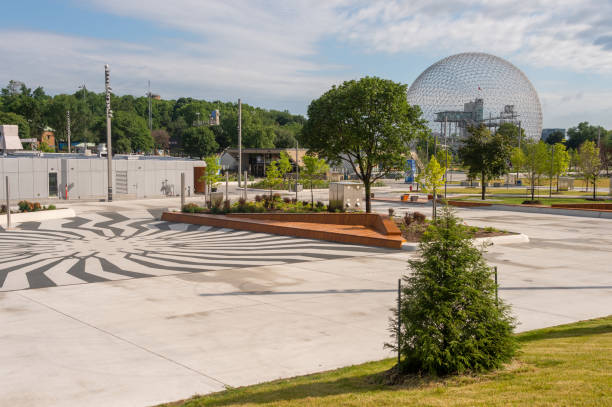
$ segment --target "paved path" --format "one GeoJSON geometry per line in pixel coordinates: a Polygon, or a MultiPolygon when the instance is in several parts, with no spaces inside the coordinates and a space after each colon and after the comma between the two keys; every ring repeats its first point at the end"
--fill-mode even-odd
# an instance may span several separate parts
{"type": "MultiPolygon", "coordinates": [[[[0,375],[1,381],[0,406],[146,406],[236,386],[315,372],[386,357],[391,354],[381,346],[389,339],[387,328],[390,307],[394,306],[397,278],[408,271],[406,262],[414,253],[363,248],[265,235],[243,235],[221,230],[189,230],[183,226],[164,226],[150,217],[149,211],[137,211],[138,203],[115,203],[77,211],[79,218],[54,225],[43,223],[32,230],[15,233],[16,237],[45,232],[56,237],[46,248],[66,252],[72,262],[86,259],[83,271],[109,281],[63,285],[57,278],[81,278],[51,267],[42,273],[60,286],[0,292],[0,375]],[[208,267],[245,260],[249,262],[264,259],[271,264],[209,269],[205,271],[181,270],[193,261],[184,256],[199,256],[198,264],[208,267]],[[156,277],[136,278],[115,272],[98,259],[114,253],[125,253],[111,260],[119,269],[156,277]],[[145,263],[131,262],[131,270],[121,262],[135,257],[145,263]]],[[[529,243],[488,248],[487,259],[499,267],[500,297],[511,304],[521,331],[612,314],[612,220],[484,210],[458,210],[468,223],[524,232],[532,238],[529,243]]],[[[23,261],[26,248],[36,257],[43,250],[28,242],[15,253],[13,261],[23,261]]],[[[0,233],[0,240],[15,250],[16,242],[0,233]]],[[[39,258],[38,267],[47,267],[46,262],[53,259],[39,258]]],[[[376,209],[386,213],[387,204],[375,204],[376,209]]],[[[158,207],[149,201],[144,206],[153,211],[158,207]]],[[[168,205],[168,200],[161,200],[157,205],[168,205]]],[[[11,281],[24,281],[22,276],[11,281]]]]}

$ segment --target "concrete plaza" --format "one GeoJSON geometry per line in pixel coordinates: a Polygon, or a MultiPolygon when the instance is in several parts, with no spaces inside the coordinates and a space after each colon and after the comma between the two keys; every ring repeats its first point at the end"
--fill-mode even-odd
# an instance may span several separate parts
{"type": "MultiPolygon", "coordinates": [[[[22,275],[10,276],[11,291],[0,292],[0,348],[2,388],[0,405],[39,406],[145,406],[237,386],[320,371],[390,356],[382,346],[388,339],[388,318],[396,297],[397,279],[407,271],[406,260],[415,253],[352,246],[226,230],[198,230],[179,225],[165,225],[152,217],[163,206],[178,206],[174,200],[75,204],[78,219],[30,226],[0,235],[1,246],[14,250],[36,238],[41,242],[64,238],[43,248],[59,255],[57,265],[43,257],[38,258],[38,274],[67,280],[34,289],[26,286],[22,275]],[[122,252],[111,261],[115,268],[97,259],[122,252]],[[82,268],[74,266],[85,258],[82,268]]],[[[472,209],[457,211],[470,224],[496,227],[529,235],[530,243],[490,246],[486,257],[499,268],[500,296],[512,305],[521,331],[612,314],[612,220],[472,209]]],[[[10,268],[5,281],[28,256],[16,254],[8,268],[2,259],[0,271],[10,268]]],[[[389,204],[376,202],[375,209],[385,213],[389,204]]],[[[396,211],[416,210],[406,205],[396,211]]],[[[430,208],[415,208],[426,213],[430,208]]]]}

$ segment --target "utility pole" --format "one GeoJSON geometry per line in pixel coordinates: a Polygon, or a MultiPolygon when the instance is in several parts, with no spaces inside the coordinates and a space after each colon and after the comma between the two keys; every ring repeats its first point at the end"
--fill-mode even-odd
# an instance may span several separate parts
{"type": "MultiPolygon", "coordinates": [[[[239,154],[238,175],[238,187],[242,186],[241,185],[241,181],[242,161],[242,145],[241,138],[242,140],[241,131],[242,130],[241,123],[241,99],[238,99],[238,150],[239,154]]],[[[245,185],[245,192],[246,190],[246,184],[245,185]]],[[[246,179],[245,182],[246,183],[246,179]]]]}
{"type": "Polygon", "coordinates": [[[150,79],[148,82],[148,114],[149,126],[151,137],[152,135],[152,98],[150,84],[150,79]]]}
{"type": "Polygon", "coordinates": [[[69,154],[71,151],[71,127],[70,112],[68,109],[67,114],[67,141],[68,148],[67,150],[69,154]]]}
{"type": "Polygon", "coordinates": [[[111,103],[110,71],[109,66],[107,63],[105,66],[105,81],[106,103],[106,119],[107,141],[107,167],[108,171],[107,175],[108,179],[108,190],[107,201],[110,202],[112,201],[112,151],[111,128],[111,120],[112,116],[111,103]]]}

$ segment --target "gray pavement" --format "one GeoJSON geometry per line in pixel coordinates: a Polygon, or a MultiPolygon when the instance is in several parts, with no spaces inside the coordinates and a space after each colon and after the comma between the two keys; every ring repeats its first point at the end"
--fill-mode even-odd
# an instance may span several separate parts
{"type": "MultiPolygon", "coordinates": [[[[23,275],[10,279],[12,291],[0,292],[0,376],[3,380],[0,405],[39,406],[144,406],[242,385],[330,369],[390,356],[382,344],[389,339],[387,330],[389,310],[395,303],[397,278],[406,272],[406,261],[413,253],[323,243],[291,238],[222,230],[188,230],[188,226],[163,226],[150,216],[165,207],[179,206],[176,198],[160,200],[75,204],[79,220],[25,226],[24,230],[0,234],[2,250],[15,249],[15,239],[31,239],[44,228],[50,236],[74,236],[70,241],[58,241],[31,254],[57,250],[63,262],[99,256],[91,254],[93,249],[106,254],[137,253],[142,264],[132,271],[153,276],[126,276],[91,259],[81,270],[107,279],[99,282],[83,281],[34,289],[23,284],[23,275]],[[235,266],[247,250],[265,262],[250,264],[252,257],[235,266]],[[216,265],[203,271],[188,266],[199,255],[201,267],[216,265]],[[144,222],[133,225],[116,214],[144,222]],[[65,245],[78,249],[74,255],[65,245]],[[86,235],[82,239],[67,232],[86,235]],[[165,246],[171,247],[171,253],[163,252],[165,246]]],[[[468,223],[526,233],[531,242],[490,247],[486,257],[499,268],[500,296],[512,305],[521,331],[612,314],[612,220],[472,209],[457,211],[468,223]]],[[[70,262],[55,268],[50,280],[68,275],[70,262]]],[[[431,208],[396,206],[397,212],[420,210],[427,213],[431,208]]],[[[118,255],[112,263],[122,271],[126,266],[118,255]]],[[[390,204],[375,203],[375,209],[385,213],[390,204]]],[[[12,261],[22,262],[27,256],[14,252],[12,261]]],[[[48,267],[37,272],[48,276],[48,267]]],[[[0,270],[8,263],[4,257],[0,270]]]]}

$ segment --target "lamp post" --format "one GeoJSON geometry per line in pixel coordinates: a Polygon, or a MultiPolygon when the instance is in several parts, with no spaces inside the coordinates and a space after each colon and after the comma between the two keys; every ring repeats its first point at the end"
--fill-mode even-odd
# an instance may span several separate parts
{"type": "Polygon", "coordinates": [[[106,119],[107,141],[107,164],[108,190],[107,201],[112,202],[112,151],[111,128],[111,120],[112,116],[111,103],[110,70],[109,66],[107,63],[105,66],[105,81],[106,103],[106,119]]]}
{"type": "Polygon", "coordinates": [[[296,196],[295,198],[297,203],[298,199],[298,192],[299,172],[299,143],[296,139],[296,174],[295,191],[296,196]]]}
{"type": "MultiPolygon", "coordinates": [[[[241,114],[241,99],[238,99],[238,153],[239,157],[238,162],[239,160],[238,167],[238,187],[242,186],[241,185],[242,158],[242,137],[241,114]]],[[[246,179],[245,181],[245,192],[246,190],[246,179]]]]}
{"type": "Polygon", "coordinates": [[[68,146],[67,150],[69,154],[71,151],[71,127],[70,112],[68,109],[67,114],[67,142],[68,146]]]}

